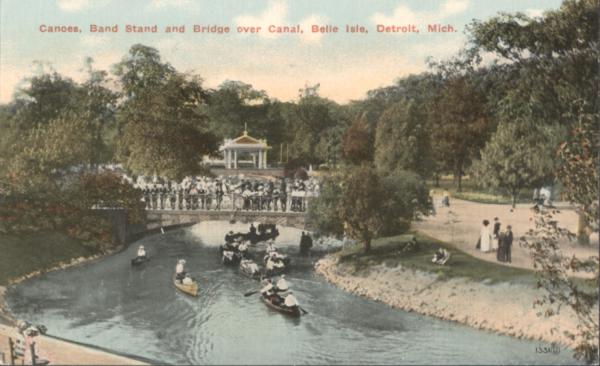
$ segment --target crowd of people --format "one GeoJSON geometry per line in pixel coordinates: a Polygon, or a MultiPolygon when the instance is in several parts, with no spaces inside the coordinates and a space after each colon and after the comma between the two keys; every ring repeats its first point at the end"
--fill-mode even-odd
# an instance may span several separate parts
{"type": "Polygon", "coordinates": [[[510,225],[507,226],[505,231],[501,231],[501,224],[498,218],[494,218],[493,226],[491,226],[489,220],[483,220],[479,239],[475,247],[485,253],[496,251],[498,261],[511,263],[511,250],[513,242],[513,236],[512,229],[510,225]]]}
{"type": "Polygon", "coordinates": [[[282,211],[305,212],[308,198],[319,196],[320,184],[314,177],[306,180],[282,178],[276,179],[261,178],[245,179],[242,175],[213,178],[207,177],[186,177],[180,182],[169,181],[155,177],[151,178],[141,176],[132,184],[143,191],[143,199],[146,209],[195,210],[223,210],[221,209],[256,211],[282,211]]]}

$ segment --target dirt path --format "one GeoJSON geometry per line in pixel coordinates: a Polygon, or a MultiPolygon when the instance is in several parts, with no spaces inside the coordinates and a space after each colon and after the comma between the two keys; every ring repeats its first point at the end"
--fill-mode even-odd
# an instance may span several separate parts
{"type": "MultiPolygon", "coordinates": [[[[454,245],[459,249],[483,260],[496,262],[496,252],[484,253],[474,248],[478,239],[482,221],[487,218],[491,223],[496,216],[502,224],[501,230],[505,229],[507,225],[511,225],[515,240],[512,247],[512,263],[507,265],[523,268],[533,269],[530,256],[526,249],[520,247],[518,243],[518,237],[526,233],[529,229],[534,227],[533,214],[531,210],[532,204],[520,204],[512,211],[510,205],[492,204],[483,204],[455,199],[451,199],[451,207],[439,207],[440,197],[435,196],[436,216],[425,217],[423,221],[413,223],[414,228],[430,236],[454,245]]],[[[598,254],[598,238],[597,234],[592,240],[592,245],[583,247],[565,242],[563,246],[563,252],[569,256],[573,254],[579,257],[586,257],[598,254]]],[[[577,228],[578,216],[572,209],[564,209],[556,217],[560,225],[569,229],[574,233],[577,228]]]]}

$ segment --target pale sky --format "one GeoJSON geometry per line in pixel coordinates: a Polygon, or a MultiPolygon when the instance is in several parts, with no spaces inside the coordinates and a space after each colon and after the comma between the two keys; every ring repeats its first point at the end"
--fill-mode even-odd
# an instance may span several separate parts
{"type": "Polygon", "coordinates": [[[560,0],[373,0],[369,1],[349,0],[221,0],[0,0],[0,104],[12,100],[15,89],[23,79],[40,71],[38,61],[80,82],[83,77],[82,67],[85,57],[93,57],[96,68],[107,69],[122,58],[133,44],[140,43],[157,48],[163,59],[180,70],[200,74],[205,80],[205,87],[215,87],[226,80],[240,80],[266,91],[270,96],[284,101],[297,99],[298,89],[307,84],[321,83],[320,95],[342,103],[364,97],[368,90],[392,84],[396,78],[426,70],[426,58],[443,59],[456,53],[465,42],[464,27],[474,19],[485,19],[498,13],[521,11],[535,17],[560,6],[560,0]],[[415,24],[421,32],[386,34],[376,32],[376,24],[395,25],[415,24]],[[230,26],[230,33],[221,35],[192,32],[193,24],[230,26]],[[40,25],[74,25],[82,29],[82,33],[41,33],[40,25]],[[304,33],[278,35],[265,31],[270,24],[293,26],[299,24],[304,33]],[[124,32],[126,25],[158,25],[158,33],[141,34],[124,32]],[[336,34],[317,34],[310,32],[313,25],[337,25],[341,30],[336,34]],[[454,25],[456,33],[427,33],[427,24],[454,25]],[[119,33],[90,33],[89,24],[105,26],[119,25],[119,33]],[[345,34],[345,25],[364,25],[369,34],[345,34]],[[237,26],[262,26],[262,32],[255,34],[237,33],[237,26]],[[186,25],[186,34],[165,34],[164,27],[186,25]]]}

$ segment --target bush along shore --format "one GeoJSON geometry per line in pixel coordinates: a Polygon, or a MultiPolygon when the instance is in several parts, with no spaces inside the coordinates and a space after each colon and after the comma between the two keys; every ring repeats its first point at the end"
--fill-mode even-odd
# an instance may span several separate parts
{"type": "Polygon", "coordinates": [[[443,247],[444,244],[429,238],[417,235],[419,247],[405,251],[406,236],[379,239],[374,242],[373,250],[369,255],[361,254],[359,245],[325,257],[316,263],[315,268],[327,281],[348,292],[386,304],[392,307],[463,324],[479,329],[519,338],[570,347],[576,343],[563,335],[564,331],[575,331],[578,320],[570,309],[564,308],[559,315],[548,318],[539,315],[540,309],[533,307],[534,301],[543,295],[543,290],[536,289],[534,273],[500,266],[474,258],[450,248],[453,256],[444,267],[430,263],[434,247],[443,247]],[[482,276],[480,266],[490,266],[491,277],[482,276]],[[506,269],[506,279],[502,280],[502,268],[506,269]]]}

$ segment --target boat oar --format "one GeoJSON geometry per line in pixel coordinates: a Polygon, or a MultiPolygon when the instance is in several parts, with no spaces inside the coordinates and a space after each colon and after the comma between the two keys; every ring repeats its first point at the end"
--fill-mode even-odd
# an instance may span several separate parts
{"type": "Polygon", "coordinates": [[[259,290],[253,290],[255,291],[251,291],[244,294],[245,298],[246,297],[250,296],[259,292],[259,290]]]}
{"type": "Polygon", "coordinates": [[[308,315],[309,313],[303,308],[299,306],[298,308],[302,311],[303,314],[308,315]]]}

